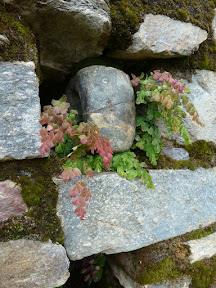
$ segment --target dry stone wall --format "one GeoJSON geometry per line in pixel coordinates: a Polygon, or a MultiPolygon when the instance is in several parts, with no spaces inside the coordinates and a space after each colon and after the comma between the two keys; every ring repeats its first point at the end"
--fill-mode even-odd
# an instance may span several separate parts
{"type": "MultiPolygon", "coordinates": [[[[119,287],[132,288],[138,287],[161,288],[193,288],[197,287],[210,288],[215,287],[216,267],[215,232],[216,212],[216,181],[215,152],[202,151],[211,157],[210,169],[183,170],[163,169],[150,171],[155,187],[154,191],[148,189],[138,180],[127,180],[112,172],[95,174],[93,179],[85,179],[93,195],[83,222],[74,213],[74,206],[69,196],[70,185],[75,183],[75,179],[63,185],[58,161],[53,154],[40,162],[41,129],[40,114],[39,82],[49,78],[51,74],[40,74],[40,68],[35,73],[35,64],[31,62],[19,62],[15,58],[13,63],[0,61],[0,159],[2,166],[0,181],[0,264],[0,287],[31,287],[52,288],[63,285],[69,277],[69,259],[73,261],[102,252],[108,255],[117,254],[108,258],[109,266],[119,281],[119,287]],[[36,227],[37,223],[42,230],[51,229],[50,238],[43,242],[42,232],[36,227]],[[58,188],[58,197],[52,199],[53,187],[58,188]],[[36,174],[40,174],[37,178],[33,169],[40,163],[36,174]],[[37,207],[44,207],[44,217],[51,219],[44,219],[42,210],[37,207]],[[25,228],[19,223],[28,223],[25,228]],[[62,237],[64,231],[64,248],[62,237]],[[60,234],[54,238],[54,233],[60,234]]],[[[108,60],[105,49],[111,30],[110,6],[108,1],[72,1],[36,1],[2,0],[7,13],[20,13],[20,17],[27,21],[36,37],[39,50],[39,64],[44,69],[56,71],[62,75],[74,75],[64,87],[72,108],[78,109],[85,121],[97,124],[101,129],[101,135],[109,137],[115,152],[125,151],[131,148],[135,135],[135,94],[128,75],[109,58],[109,67],[102,65],[79,65],[81,60],[104,53],[104,57],[108,60]],[[76,73],[72,70],[76,67],[83,67],[76,73]]],[[[175,20],[163,15],[148,14],[132,37],[132,45],[126,50],[109,52],[110,56],[126,63],[127,59],[168,58],[190,56],[210,37],[210,32],[184,21],[175,20]]],[[[193,142],[204,140],[212,145],[216,145],[216,75],[214,71],[196,69],[192,71],[186,71],[183,79],[191,89],[190,97],[199,113],[201,121],[205,123],[205,128],[199,127],[188,118],[183,120],[193,142]]],[[[163,149],[161,153],[179,161],[190,161],[190,155],[183,149],[176,148],[178,142],[182,144],[180,137],[176,136],[163,141],[170,146],[163,149]]],[[[0,50],[4,52],[10,41],[4,33],[0,35],[0,50]]],[[[166,129],[159,123],[163,138],[166,138],[166,129]]]]}

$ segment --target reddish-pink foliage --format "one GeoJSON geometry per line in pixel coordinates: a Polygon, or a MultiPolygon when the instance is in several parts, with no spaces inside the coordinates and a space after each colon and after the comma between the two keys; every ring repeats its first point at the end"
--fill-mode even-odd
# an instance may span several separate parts
{"type": "MultiPolygon", "coordinates": [[[[66,96],[64,95],[58,100],[52,100],[52,105],[44,106],[41,116],[40,124],[45,125],[40,132],[42,145],[41,146],[41,151],[40,155],[43,157],[46,152],[49,152],[50,148],[53,148],[56,142],[63,143],[64,141],[63,135],[66,134],[74,141],[76,148],[80,145],[78,154],[72,152],[71,161],[73,161],[75,155],[82,155],[84,150],[85,153],[89,151],[93,154],[95,152],[102,156],[104,164],[106,170],[109,170],[109,165],[111,162],[113,151],[112,147],[108,138],[100,137],[100,130],[96,125],[89,123],[81,123],[77,126],[75,121],[71,120],[67,112],[70,104],[66,102],[66,96]]],[[[72,203],[78,207],[75,209],[75,213],[83,220],[88,206],[87,202],[89,203],[91,196],[90,192],[86,185],[85,181],[77,181],[77,184],[72,186],[70,192],[70,197],[76,197],[72,203]]],[[[66,182],[73,178],[81,176],[81,171],[77,168],[73,168],[65,168],[62,174],[63,181],[66,182]]],[[[85,166],[85,173],[89,178],[94,176],[93,170],[85,166]]],[[[73,114],[78,114],[75,110],[73,114]]]]}

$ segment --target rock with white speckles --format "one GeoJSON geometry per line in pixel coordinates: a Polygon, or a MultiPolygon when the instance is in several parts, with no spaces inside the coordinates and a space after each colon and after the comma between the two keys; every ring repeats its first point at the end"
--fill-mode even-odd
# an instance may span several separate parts
{"type": "Polygon", "coordinates": [[[40,132],[41,126],[39,122],[40,118],[40,104],[38,84],[38,80],[35,71],[35,66],[33,62],[4,62],[0,64],[0,143],[0,161],[15,159],[22,159],[39,157],[41,141],[40,132]]]}
{"type": "Polygon", "coordinates": [[[135,135],[135,113],[134,92],[128,75],[121,71],[112,67],[107,67],[98,65],[94,65],[80,70],[77,74],[71,81],[68,86],[66,93],[69,101],[75,109],[78,108],[73,106],[74,96],[79,95],[81,102],[82,111],[85,121],[96,124],[101,130],[101,136],[109,138],[114,151],[114,152],[127,151],[132,145],[135,135]]]}
{"type": "Polygon", "coordinates": [[[214,222],[216,218],[216,168],[206,169],[201,168],[195,171],[183,170],[151,170],[152,179],[155,186],[154,191],[148,189],[139,181],[130,181],[120,177],[117,173],[102,173],[95,175],[93,179],[86,178],[86,182],[92,193],[92,199],[83,222],[74,213],[74,206],[69,196],[70,185],[76,182],[71,180],[67,183],[63,185],[61,180],[54,179],[55,183],[59,186],[60,191],[57,208],[59,218],[60,217],[65,235],[64,245],[71,260],[77,260],[87,256],[101,252],[108,254],[131,251],[164,240],[178,236],[199,228],[201,226],[206,226],[214,222]]]}
{"type": "Polygon", "coordinates": [[[16,241],[0,242],[0,287],[3,288],[44,288],[44,287],[49,288],[58,287],[64,284],[69,277],[69,261],[67,257],[65,249],[60,245],[49,242],[44,242],[21,239],[16,241]]]}

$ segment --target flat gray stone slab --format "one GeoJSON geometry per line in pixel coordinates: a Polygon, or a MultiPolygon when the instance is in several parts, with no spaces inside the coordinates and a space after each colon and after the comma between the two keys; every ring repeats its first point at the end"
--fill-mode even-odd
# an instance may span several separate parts
{"type": "Polygon", "coordinates": [[[154,191],[148,189],[139,181],[130,181],[120,177],[117,173],[101,173],[96,175],[91,179],[86,179],[87,184],[92,194],[92,199],[85,217],[86,220],[82,221],[74,214],[74,206],[69,195],[70,185],[75,183],[77,180],[69,182],[63,185],[60,179],[54,179],[54,182],[59,185],[60,193],[57,208],[59,218],[60,217],[65,235],[65,240],[64,245],[71,260],[76,260],[94,254],[101,252],[108,254],[131,251],[150,245],[157,242],[178,236],[199,228],[201,226],[206,226],[216,221],[216,168],[206,169],[201,168],[195,171],[185,170],[151,170],[152,179],[155,186],[154,191]]]}
{"type": "Polygon", "coordinates": [[[26,212],[27,211],[27,207],[21,195],[21,187],[14,182],[10,181],[11,180],[8,180],[4,181],[0,181],[0,222],[9,218],[9,216],[16,215],[14,216],[20,215],[26,212]]]}
{"type": "Polygon", "coordinates": [[[0,143],[0,160],[19,159],[32,158],[39,157],[40,152],[41,138],[39,133],[41,128],[39,121],[40,119],[40,103],[37,77],[35,73],[35,67],[33,62],[4,62],[0,64],[0,143]]]}
{"type": "Polygon", "coordinates": [[[65,283],[69,277],[69,261],[67,257],[65,249],[60,245],[49,242],[44,242],[21,239],[19,240],[4,242],[0,242],[0,287],[3,288],[46,288],[59,287],[65,283]]]}

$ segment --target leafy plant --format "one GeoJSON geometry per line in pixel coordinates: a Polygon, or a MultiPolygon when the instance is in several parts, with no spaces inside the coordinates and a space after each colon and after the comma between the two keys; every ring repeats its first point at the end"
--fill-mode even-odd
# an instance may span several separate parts
{"type": "Polygon", "coordinates": [[[180,132],[184,140],[185,144],[191,144],[188,133],[183,126],[183,120],[186,116],[186,112],[193,117],[191,119],[201,126],[205,125],[200,121],[198,113],[194,106],[186,94],[190,94],[190,90],[188,86],[186,86],[184,82],[179,81],[173,78],[169,72],[165,72],[161,73],[160,70],[156,70],[149,76],[142,80],[144,76],[143,72],[138,78],[133,73],[131,82],[134,87],[140,86],[139,90],[137,93],[136,104],[141,106],[141,108],[137,110],[136,125],[137,129],[136,131],[135,142],[132,147],[133,148],[137,147],[146,152],[146,154],[153,165],[156,165],[161,151],[162,145],[160,138],[160,133],[157,124],[157,119],[163,119],[165,122],[168,129],[168,136],[180,132]]]}
{"type": "MultiPolygon", "coordinates": [[[[130,180],[134,180],[135,178],[139,178],[147,187],[153,190],[154,186],[152,182],[150,174],[145,170],[145,163],[140,163],[136,157],[135,153],[130,151],[126,151],[128,152],[123,152],[114,154],[110,165],[110,171],[117,172],[122,177],[124,177],[130,180]]],[[[101,156],[97,155],[93,156],[91,155],[87,155],[81,158],[77,158],[74,162],[67,160],[63,167],[76,167],[80,169],[84,174],[85,172],[82,163],[86,163],[87,167],[93,170],[98,173],[105,171],[103,164],[103,160],[101,156]]]]}
{"type": "MultiPolygon", "coordinates": [[[[66,102],[67,98],[64,94],[59,100],[52,100],[52,105],[46,106],[43,109],[40,122],[43,126],[40,132],[42,144],[41,147],[41,156],[43,157],[50,149],[54,147],[59,156],[68,159],[73,162],[76,159],[87,154],[89,152],[94,154],[95,152],[101,156],[103,162],[102,166],[107,170],[109,170],[110,161],[112,157],[113,151],[112,147],[108,138],[100,137],[100,130],[96,125],[89,123],[84,123],[76,124],[75,117],[78,111],[71,110],[70,113],[67,112],[70,104],[66,102]]],[[[76,207],[75,212],[82,221],[91,198],[91,194],[84,180],[79,180],[76,185],[72,185],[70,189],[70,197],[74,198],[73,203],[76,207]]],[[[86,163],[82,163],[82,168],[72,167],[64,167],[64,171],[62,173],[62,178],[65,183],[70,179],[81,176],[83,171],[88,177],[93,177],[93,170],[88,167],[86,163]]]]}
{"type": "Polygon", "coordinates": [[[105,266],[106,261],[106,257],[103,253],[99,253],[99,254],[87,257],[81,260],[83,269],[81,269],[80,273],[84,275],[84,281],[88,283],[88,285],[90,285],[92,281],[97,282],[102,278],[103,271],[103,267],[105,266]]]}

